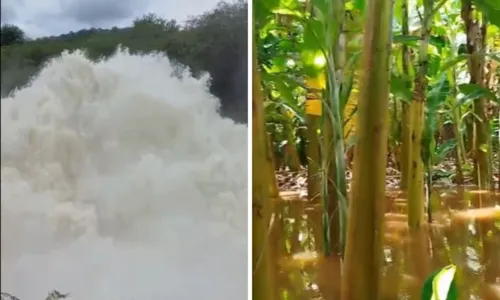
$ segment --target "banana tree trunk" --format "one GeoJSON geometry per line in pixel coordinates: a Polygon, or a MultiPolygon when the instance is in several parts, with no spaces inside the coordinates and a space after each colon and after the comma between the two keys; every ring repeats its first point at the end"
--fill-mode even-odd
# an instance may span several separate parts
{"type": "MultiPolygon", "coordinates": [[[[410,175],[411,165],[411,156],[412,142],[411,138],[412,124],[412,114],[409,103],[403,103],[402,106],[403,115],[402,124],[402,141],[400,165],[401,165],[401,177],[400,188],[405,191],[408,187],[410,175]]],[[[402,35],[409,35],[408,6],[408,0],[403,0],[401,5],[402,23],[402,35]]],[[[409,75],[409,68],[411,61],[409,55],[409,50],[407,46],[403,44],[402,48],[403,60],[402,59],[403,77],[406,79],[409,75]]]]}
{"type": "Polygon", "coordinates": [[[270,199],[278,199],[279,197],[279,190],[276,177],[275,175],[276,165],[275,157],[274,152],[271,146],[272,144],[272,136],[269,132],[267,135],[267,142],[268,148],[267,146],[268,155],[271,159],[271,163],[272,164],[268,165],[270,179],[268,183],[269,185],[269,193],[270,199]]]}
{"type": "MultiPolygon", "coordinates": [[[[483,53],[485,50],[487,23],[485,19],[479,20],[475,18],[471,0],[462,0],[461,16],[464,22],[467,36],[468,67],[470,75],[470,82],[484,87],[485,73],[484,75],[485,61],[483,53]]],[[[486,99],[479,99],[474,102],[473,108],[475,116],[474,120],[475,130],[474,168],[476,183],[480,189],[490,189],[492,175],[489,154],[490,149],[489,134],[489,123],[486,111],[486,99]]]]}
{"type": "Polygon", "coordinates": [[[271,210],[271,202],[269,196],[269,185],[270,179],[268,170],[272,169],[272,158],[269,154],[264,118],[264,112],[259,72],[257,66],[256,49],[254,44],[253,49],[253,67],[252,71],[253,77],[252,89],[253,93],[252,104],[252,157],[253,155],[252,170],[253,174],[252,181],[252,254],[253,284],[252,288],[253,294],[253,299],[257,300],[264,299],[274,299],[274,289],[272,271],[269,257],[268,232],[270,224],[271,210]]]}
{"type": "Polygon", "coordinates": [[[344,273],[342,279],[342,300],[363,299],[380,299],[382,249],[383,245],[383,223],[385,207],[385,171],[387,160],[386,149],[387,151],[389,88],[389,61],[392,30],[392,1],[380,0],[373,0],[368,2],[367,18],[364,33],[364,51],[363,70],[367,70],[362,81],[361,96],[359,100],[356,155],[354,161],[352,196],[349,207],[344,273]]]}
{"type": "Polygon", "coordinates": [[[434,0],[424,0],[424,20],[422,25],[422,29],[419,53],[419,67],[415,82],[415,86],[412,104],[412,116],[413,122],[411,138],[412,140],[411,163],[410,175],[408,193],[408,224],[410,229],[416,230],[420,228],[424,218],[424,170],[421,155],[421,143],[423,131],[424,112],[426,97],[426,91],[428,84],[427,78],[428,60],[428,52],[431,22],[432,18],[431,13],[434,0]]]}

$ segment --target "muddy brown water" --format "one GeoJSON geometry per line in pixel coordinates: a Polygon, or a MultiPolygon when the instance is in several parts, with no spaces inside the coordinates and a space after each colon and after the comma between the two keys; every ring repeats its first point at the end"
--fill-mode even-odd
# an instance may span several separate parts
{"type": "MultiPolygon", "coordinates": [[[[427,226],[418,234],[410,234],[407,227],[406,198],[404,194],[398,191],[389,191],[387,197],[387,211],[385,217],[385,241],[382,272],[384,277],[381,289],[382,299],[386,300],[407,299],[420,299],[420,289],[424,276],[451,263],[457,265],[457,280],[459,299],[468,300],[476,299],[493,300],[500,300],[500,194],[482,191],[469,187],[461,187],[455,189],[435,188],[432,198],[433,209],[431,226],[427,226]]],[[[317,204],[307,203],[295,192],[282,192],[280,200],[275,200],[273,221],[270,233],[270,242],[277,299],[296,300],[322,299],[329,300],[339,299],[341,281],[340,276],[341,260],[337,257],[326,257],[321,253],[323,246],[321,216],[321,207],[317,204]]]]}

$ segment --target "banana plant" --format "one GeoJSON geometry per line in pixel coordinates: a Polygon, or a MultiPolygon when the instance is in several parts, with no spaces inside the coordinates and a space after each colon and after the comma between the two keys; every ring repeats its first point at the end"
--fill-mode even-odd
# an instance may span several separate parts
{"type": "Polygon", "coordinates": [[[438,80],[432,87],[427,96],[424,129],[421,144],[421,154],[427,181],[427,193],[426,198],[427,206],[428,220],[430,223],[432,219],[431,214],[431,203],[430,203],[432,187],[432,167],[441,161],[451,149],[451,147],[447,146],[443,148],[438,145],[435,138],[438,124],[438,117],[439,111],[445,102],[450,91],[450,86],[447,78],[447,74],[443,73],[438,80]],[[446,152],[443,151],[444,148],[446,152]]]}
{"type": "MultiPolygon", "coordinates": [[[[318,78],[321,74],[325,75],[325,91],[323,97],[323,114],[322,119],[323,127],[328,126],[332,127],[321,131],[324,143],[320,144],[321,160],[321,173],[325,174],[322,185],[322,193],[323,205],[327,208],[329,199],[337,199],[340,210],[340,249],[344,245],[347,214],[347,185],[345,179],[344,142],[344,111],[352,90],[355,75],[354,71],[359,60],[364,1],[343,1],[335,2],[323,0],[312,0],[304,6],[304,2],[295,0],[259,0],[254,2],[255,20],[259,29],[259,48],[258,52],[264,88],[272,91],[286,109],[299,119],[299,124],[305,119],[304,106],[305,90],[304,82],[306,78],[318,78]],[[348,62],[343,63],[338,54],[338,42],[343,39],[347,40],[343,55],[348,62]],[[284,31],[275,20],[277,15],[287,19],[287,27],[284,31]],[[329,180],[330,168],[334,175],[335,196],[326,187],[332,184],[329,180]],[[333,132],[333,138],[327,137],[328,131],[333,132]],[[350,28],[346,34],[341,31],[346,27],[350,28]],[[320,58],[323,62],[322,67],[318,67],[320,58]]],[[[329,227],[331,216],[325,216],[325,228],[329,227]]],[[[268,108],[276,113],[275,106],[270,105],[268,108]]],[[[325,231],[325,239],[328,239],[329,233],[325,231]]],[[[331,245],[332,241],[327,241],[324,245],[331,245]]],[[[325,249],[326,254],[332,251],[325,249]]]]}

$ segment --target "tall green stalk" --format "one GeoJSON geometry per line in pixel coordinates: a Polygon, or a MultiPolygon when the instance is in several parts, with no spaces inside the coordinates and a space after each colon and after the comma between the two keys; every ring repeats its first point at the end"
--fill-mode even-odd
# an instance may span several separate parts
{"type": "MultiPolygon", "coordinates": [[[[333,176],[334,173],[336,196],[332,199],[338,201],[340,230],[339,251],[343,256],[346,241],[347,223],[347,185],[345,179],[344,141],[343,126],[343,113],[340,101],[340,90],[342,82],[342,76],[345,57],[345,44],[343,32],[345,13],[344,7],[345,5],[345,0],[338,0],[334,1],[328,1],[329,5],[328,9],[330,22],[327,25],[327,49],[330,50],[325,53],[327,58],[327,104],[329,108],[329,117],[333,126],[333,146],[329,151],[334,159],[331,163],[331,170],[328,172],[333,176]]],[[[329,216],[329,222],[333,219],[329,216]]]]}
{"type": "Polygon", "coordinates": [[[271,203],[269,195],[270,191],[269,186],[270,182],[269,171],[272,167],[272,159],[269,155],[267,140],[268,140],[265,128],[263,100],[262,95],[259,72],[257,66],[256,48],[254,44],[253,50],[252,87],[253,96],[252,103],[252,134],[253,138],[252,145],[252,177],[252,268],[253,272],[252,276],[253,280],[252,289],[253,299],[257,300],[266,299],[273,300],[274,296],[274,292],[273,278],[271,274],[271,270],[268,240],[268,235],[271,216],[271,203]]]}
{"type": "MultiPolygon", "coordinates": [[[[407,189],[410,176],[412,142],[411,138],[412,116],[410,104],[403,102],[402,105],[403,116],[402,125],[402,134],[401,165],[401,178],[400,187],[403,191],[407,189]]],[[[403,58],[402,63],[403,78],[409,81],[409,68],[411,63],[409,50],[407,45],[403,44],[402,47],[402,54],[403,58]]],[[[402,0],[401,6],[402,20],[402,35],[409,35],[408,5],[408,0],[402,0]]],[[[411,88],[411,82],[407,83],[408,88],[411,88]]]]}
{"type": "Polygon", "coordinates": [[[342,80],[340,75],[344,65],[341,59],[342,32],[344,17],[344,0],[327,1],[320,12],[320,6],[313,6],[313,13],[319,11],[318,18],[322,23],[325,36],[325,40],[318,40],[322,53],[326,59],[326,88],[324,100],[323,125],[325,126],[322,132],[324,138],[321,147],[321,168],[323,176],[321,191],[321,198],[323,202],[324,251],[327,256],[336,251],[342,253],[345,246],[347,215],[347,186],[345,178],[344,143],[342,109],[340,101],[340,87],[342,80]],[[339,241],[334,240],[338,234],[333,231],[340,231],[339,241]]]}
{"type": "Polygon", "coordinates": [[[419,50],[419,60],[418,58],[419,68],[415,80],[414,94],[412,104],[412,121],[413,121],[411,133],[412,144],[411,157],[411,164],[408,194],[408,224],[411,229],[419,229],[423,220],[424,206],[424,169],[421,155],[422,149],[421,143],[423,134],[424,116],[424,112],[426,96],[426,91],[428,84],[427,76],[428,64],[428,51],[430,36],[430,30],[433,13],[432,11],[434,0],[424,0],[424,14],[422,22],[420,47],[419,50]]]}
{"type": "MultiPolygon", "coordinates": [[[[486,49],[485,45],[486,41],[487,22],[485,16],[481,19],[476,16],[472,4],[472,0],[462,0],[462,4],[461,15],[465,25],[467,39],[468,67],[470,75],[470,83],[477,84],[484,87],[484,79],[485,59],[482,53],[486,49]]],[[[490,189],[491,179],[492,175],[491,171],[490,156],[489,152],[491,151],[489,137],[490,139],[488,117],[486,113],[486,99],[483,98],[475,100],[473,107],[475,117],[474,122],[475,127],[474,172],[477,185],[482,189],[490,189]]]]}
{"type": "Polygon", "coordinates": [[[346,231],[347,190],[345,180],[345,171],[342,109],[340,103],[340,88],[343,82],[343,75],[346,53],[345,54],[346,38],[343,33],[344,21],[344,13],[345,0],[332,1],[332,6],[330,10],[332,14],[331,18],[338,21],[328,25],[333,27],[331,29],[335,38],[332,42],[332,46],[329,52],[333,54],[329,57],[331,62],[328,67],[329,81],[328,80],[329,101],[326,103],[332,114],[328,114],[325,123],[328,128],[324,133],[329,133],[325,140],[326,149],[329,158],[328,163],[328,168],[327,209],[329,226],[330,246],[326,255],[330,254],[332,251],[343,254],[345,245],[346,231]],[[335,95],[330,92],[333,91],[335,95]]]}
{"type": "MultiPolygon", "coordinates": [[[[460,131],[462,121],[460,115],[460,106],[456,105],[457,101],[457,68],[455,64],[449,71],[449,75],[451,91],[451,115],[453,122],[453,131],[455,138],[457,146],[455,149],[455,161],[456,171],[455,182],[458,184],[463,184],[464,179],[462,167],[467,161],[466,154],[465,146],[463,136],[460,131]]],[[[456,35],[454,31],[449,35],[450,45],[450,60],[454,60],[456,56],[457,51],[456,42],[456,35]]]]}
{"type": "Polygon", "coordinates": [[[380,300],[381,268],[384,230],[383,223],[385,208],[385,181],[387,157],[386,153],[387,149],[388,124],[389,84],[390,77],[389,68],[389,60],[391,47],[393,2],[385,0],[372,0],[368,2],[367,18],[364,30],[363,64],[364,76],[361,82],[361,92],[358,107],[357,142],[354,164],[352,191],[352,196],[349,207],[349,214],[344,273],[342,277],[342,300],[365,299],[380,300]]]}

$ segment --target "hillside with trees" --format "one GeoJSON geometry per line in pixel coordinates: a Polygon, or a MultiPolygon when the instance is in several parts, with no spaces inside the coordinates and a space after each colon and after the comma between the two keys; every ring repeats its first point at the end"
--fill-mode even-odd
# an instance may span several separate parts
{"type": "Polygon", "coordinates": [[[196,76],[207,71],[211,75],[210,92],[221,99],[223,114],[239,121],[246,123],[247,97],[247,5],[243,0],[232,3],[220,2],[213,10],[189,19],[184,25],[174,20],[166,20],[153,13],[147,14],[133,22],[130,27],[120,28],[114,27],[110,29],[90,28],[57,36],[29,39],[23,31],[14,24],[4,24],[1,28],[1,85],[2,98],[14,90],[27,84],[48,59],[59,56],[64,50],[72,51],[84,48],[90,59],[97,60],[111,56],[119,45],[127,49],[133,54],[140,53],[165,52],[172,61],[188,67],[191,73],[196,76]]]}

